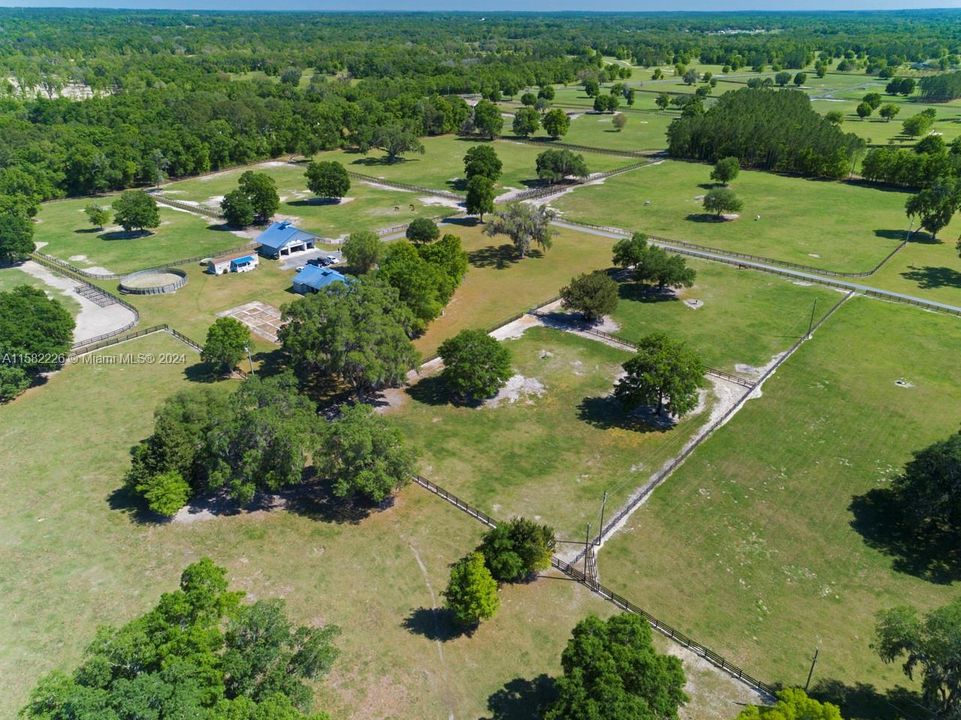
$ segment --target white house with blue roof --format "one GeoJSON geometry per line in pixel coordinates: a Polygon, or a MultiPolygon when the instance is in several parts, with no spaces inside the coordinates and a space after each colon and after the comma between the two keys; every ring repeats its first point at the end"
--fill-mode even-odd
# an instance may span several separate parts
{"type": "Polygon", "coordinates": [[[316,292],[329,285],[336,282],[342,282],[346,283],[350,281],[347,277],[335,270],[311,265],[307,265],[294,276],[293,281],[293,290],[298,293],[302,294],[306,294],[310,292],[316,292]]]}
{"type": "Polygon", "coordinates": [[[298,228],[287,220],[273,223],[260,234],[255,240],[260,244],[258,251],[263,256],[274,259],[287,256],[295,253],[313,249],[318,238],[314,235],[298,228]]]}

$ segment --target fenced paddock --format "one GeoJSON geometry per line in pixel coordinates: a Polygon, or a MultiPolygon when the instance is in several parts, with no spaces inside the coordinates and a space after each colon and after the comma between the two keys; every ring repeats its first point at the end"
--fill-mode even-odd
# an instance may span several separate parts
{"type": "Polygon", "coordinates": [[[184,286],[188,280],[185,271],[173,268],[160,268],[139,271],[126,276],[120,282],[120,289],[122,293],[144,295],[165,294],[172,293],[184,286]]]}

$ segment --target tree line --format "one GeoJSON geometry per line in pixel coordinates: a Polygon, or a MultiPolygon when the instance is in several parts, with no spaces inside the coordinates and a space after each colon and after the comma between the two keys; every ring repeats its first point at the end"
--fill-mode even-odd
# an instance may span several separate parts
{"type": "Polygon", "coordinates": [[[846,177],[865,142],[852,134],[844,133],[812,108],[808,96],[800,91],[743,88],[720,96],[715,105],[705,112],[685,113],[671,123],[667,132],[669,153],[674,157],[714,162],[726,157],[736,157],[742,167],[794,173],[810,177],[841,178],[846,177]]]}

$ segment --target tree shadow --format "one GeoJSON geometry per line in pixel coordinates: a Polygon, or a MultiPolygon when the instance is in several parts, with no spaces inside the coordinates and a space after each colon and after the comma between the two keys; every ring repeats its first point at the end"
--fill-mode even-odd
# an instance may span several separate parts
{"type": "Polygon", "coordinates": [[[416,384],[406,387],[405,392],[411,399],[423,404],[433,406],[441,406],[453,404],[453,399],[443,378],[439,373],[420,379],[416,384]]]}
{"type": "Polygon", "coordinates": [[[961,550],[956,535],[920,526],[916,519],[907,517],[903,509],[903,503],[891,489],[876,488],[862,495],[853,497],[848,509],[854,515],[849,525],[860,534],[868,546],[893,558],[892,566],[895,571],[911,575],[936,584],[950,584],[961,579],[961,550]]]}
{"type": "Polygon", "coordinates": [[[721,216],[711,213],[692,213],[687,215],[685,219],[692,222],[703,223],[722,223],[727,221],[722,214],[721,216]]]}
{"type": "MultiPolygon", "coordinates": [[[[887,239],[901,242],[906,238],[907,234],[907,230],[887,229],[876,229],[873,234],[879,238],[887,239]]],[[[942,244],[942,241],[932,237],[929,233],[919,231],[915,231],[907,238],[909,242],[920,244],[942,244]]]]}
{"type": "Polygon", "coordinates": [[[160,525],[169,523],[171,519],[150,510],[140,495],[132,488],[124,484],[110,492],[107,498],[108,507],[112,510],[122,512],[128,515],[135,523],[145,525],[160,525]]]}
{"type": "Polygon", "coordinates": [[[394,503],[394,497],[390,496],[379,504],[368,503],[355,498],[338,498],[333,493],[333,484],[327,479],[315,478],[310,481],[278,492],[289,512],[317,521],[336,524],[358,524],[373,513],[389,509],[394,503]]]}
{"type": "Polygon", "coordinates": [[[210,364],[203,361],[199,361],[184,368],[183,374],[186,379],[191,382],[209,384],[224,380],[230,380],[232,375],[218,372],[210,364]]]}
{"type": "Polygon", "coordinates": [[[406,163],[419,162],[419,158],[407,158],[399,157],[391,159],[387,155],[380,157],[363,157],[351,162],[352,165],[360,165],[368,167],[403,164],[406,163]]]}
{"type": "Polygon", "coordinates": [[[75,229],[74,232],[76,234],[94,234],[103,232],[103,227],[92,227],[90,228],[83,228],[75,229]]]}
{"type": "Polygon", "coordinates": [[[491,245],[468,252],[468,261],[474,268],[488,268],[505,269],[515,264],[521,259],[514,244],[507,243],[499,246],[491,245]]]}
{"type": "Polygon", "coordinates": [[[961,287],[961,272],[947,267],[941,267],[927,266],[921,267],[909,266],[908,270],[901,273],[902,277],[916,283],[921,289],[930,289],[944,287],[961,287]]]}
{"type": "Polygon", "coordinates": [[[670,288],[659,288],[641,283],[631,282],[620,283],[618,290],[620,300],[626,300],[643,303],[656,303],[678,301],[678,298],[674,290],[670,288]]]}
{"type": "Polygon", "coordinates": [[[138,239],[151,236],[154,234],[152,231],[144,229],[145,230],[119,231],[113,231],[100,234],[97,238],[107,241],[127,240],[138,239]]]}
{"type": "Polygon", "coordinates": [[[411,611],[402,623],[403,627],[413,634],[420,635],[432,641],[446,642],[465,634],[465,629],[457,624],[452,612],[445,608],[428,608],[422,607],[411,611]]]}
{"type": "Polygon", "coordinates": [[[454,225],[466,227],[475,227],[481,223],[479,218],[476,216],[453,216],[444,219],[441,223],[443,225],[454,225]]]}
{"type": "Polygon", "coordinates": [[[917,718],[932,717],[931,713],[925,710],[918,694],[906,688],[899,686],[882,692],[870,684],[860,682],[850,685],[835,679],[824,679],[816,682],[809,694],[820,702],[829,702],[840,707],[842,717],[848,720],[903,720],[907,718],[917,718]]]}
{"type": "Polygon", "coordinates": [[[487,706],[491,714],[481,720],[539,720],[550,704],[557,696],[556,684],[554,679],[544,673],[532,679],[518,678],[509,681],[501,688],[488,697],[487,706]]]}
{"type": "Polygon", "coordinates": [[[286,204],[293,207],[307,207],[330,206],[341,205],[341,198],[330,198],[314,197],[312,198],[289,201],[286,204]]]}
{"type": "Polygon", "coordinates": [[[594,427],[601,429],[622,429],[641,433],[656,432],[667,432],[675,427],[677,421],[668,414],[659,415],[653,408],[644,407],[629,411],[612,395],[583,398],[577,408],[578,418],[594,427]]]}
{"type": "Polygon", "coordinates": [[[459,192],[465,192],[467,188],[467,180],[464,178],[457,178],[455,179],[446,181],[446,185],[452,190],[459,192]]]}

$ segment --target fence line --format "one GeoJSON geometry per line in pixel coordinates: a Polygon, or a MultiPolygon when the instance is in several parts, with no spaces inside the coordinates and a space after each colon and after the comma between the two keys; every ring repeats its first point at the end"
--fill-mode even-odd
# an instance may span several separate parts
{"type": "MultiPolygon", "coordinates": [[[[161,265],[140,269],[132,272],[142,272],[160,270],[189,264],[210,258],[218,258],[252,249],[253,241],[225,249],[212,254],[203,255],[177,259],[161,265]]],[[[70,272],[87,278],[103,280],[119,279],[133,273],[115,273],[93,274],[66,261],[36,250],[32,255],[42,257],[48,261],[70,272]]]]}
{"type": "MultiPolygon", "coordinates": [[[[591,328],[578,328],[574,327],[571,332],[590,335],[619,344],[635,352],[638,346],[634,343],[607,332],[591,328]]],[[[706,374],[740,385],[747,388],[752,388],[756,385],[752,381],[722,370],[708,367],[706,370],[706,374]]],[[[529,312],[529,314],[542,319],[551,320],[551,314],[545,313],[540,307],[529,312]]]]}
{"type": "MultiPolygon", "coordinates": [[[[649,235],[649,239],[664,245],[688,249],[700,252],[723,255],[733,258],[737,258],[774,265],[780,266],[805,272],[832,277],[851,278],[866,278],[874,274],[882,267],[909,242],[914,233],[906,232],[906,237],[887,255],[874,267],[868,271],[850,272],[837,271],[760,256],[717,248],[659,236],[649,235]]],[[[606,226],[564,218],[562,222],[568,224],[606,232],[630,238],[631,233],[625,229],[612,226],[606,226]]]]}
{"type": "Polygon", "coordinates": [[[592,182],[604,179],[650,165],[648,161],[641,161],[607,171],[596,173],[584,178],[579,178],[565,183],[533,188],[520,192],[510,197],[508,201],[523,201],[552,195],[592,182]]]}
{"type": "Polygon", "coordinates": [[[136,331],[113,335],[99,340],[95,339],[76,346],[70,352],[70,357],[76,357],[119,344],[141,337],[159,332],[166,332],[176,339],[199,353],[203,350],[200,345],[188,337],[164,323],[140,329],[136,331]]]}
{"type": "Polygon", "coordinates": [[[83,275],[75,271],[66,263],[54,261],[54,259],[40,253],[34,252],[30,256],[36,262],[79,283],[89,289],[110,298],[113,302],[120,305],[130,311],[133,315],[133,319],[118,329],[85,340],[75,344],[74,347],[80,347],[127,332],[139,322],[139,312],[135,307],[118,296],[89,282],[83,275]]]}
{"type": "MultiPolygon", "coordinates": [[[[570,564],[554,556],[551,560],[552,566],[572,579],[586,586],[592,591],[610,602],[624,611],[640,616],[648,622],[652,628],[714,665],[729,675],[768,697],[774,697],[775,688],[757,679],[735,664],[662,621],[628,600],[608,589],[570,564]]],[[[429,480],[419,475],[415,475],[411,478],[416,484],[447,502],[490,528],[495,528],[499,524],[492,517],[429,480]]]]}
{"type": "MultiPolygon", "coordinates": [[[[724,414],[712,423],[679,453],[667,463],[636,491],[628,502],[600,529],[594,539],[594,545],[600,545],[605,537],[616,529],[618,525],[628,517],[644,499],[690,456],[699,445],[730,419],[744,404],[747,400],[800,346],[811,334],[806,334],[801,337],[770,367],[753,383],[748,386],[745,392],[724,414]]],[[[811,333],[820,328],[853,294],[852,290],[831,307],[811,328],[811,333]]],[[[583,554],[582,550],[575,558],[575,563],[583,554]]]]}
{"type": "Polygon", "coordinates": [[[361,181],[382,185],[402,190],[420,192],[458,201],[464,201],[464,196],[454,192],[442,190],[380,178],[348,170],[347,172],[348,176],[361,181]]]}
{"type": "Polygon", "coordinates": [[[523,143],[548,148],[555,147],[594,153],[599,154],[604,154],[623,157],[648,157],[659,154],[664,151],[638,150],[623,150],[570,143],[562,141],[516,137],[503,138],[505,141],[523,143]]]}
{"type": "Polygon", "coordinates": [[[157,193],[152,194],[157,203],[173,208],[203,215],[215,220],[223,220],[224,217],[221,211],[206,206],[196,205],[189,203],[168,198],[157,193]]]}

